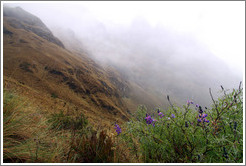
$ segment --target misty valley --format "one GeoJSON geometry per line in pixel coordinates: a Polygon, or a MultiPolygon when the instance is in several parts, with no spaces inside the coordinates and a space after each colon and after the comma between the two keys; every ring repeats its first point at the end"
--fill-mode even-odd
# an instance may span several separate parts
{"type": "MultiPolygon", "coordinates": [[[[132,20],[130,24],[125,26],[107,21],[103,22],[85,8],[79,8],[80,13],[73,12],[59,15],[57,8],[43,13],[35,14],[21,6],[5,4],[2,12],[3,26],[3,61],[2,65],[3,75],[3,108],[2,112],[3,140],[3,163],[243,163],[243,139],[243,100],[244,85],[242,73],[232,69],[220,58],[214,55],[211,50],[194,36],[173,30],[162,24],[151,25],[145,17],[137,16],[132,20]]],[[[47,11],[52,5],[47,4],[47,11]]],[[[40,12],[44,6],[40,4],[40,12]]],[[[34,4],[33,9],[38,8],[34,4]]]]}

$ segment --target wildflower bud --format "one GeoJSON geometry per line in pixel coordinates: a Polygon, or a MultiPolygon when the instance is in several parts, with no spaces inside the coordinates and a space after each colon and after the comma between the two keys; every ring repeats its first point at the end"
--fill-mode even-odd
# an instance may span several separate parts
{"type": "Polygon", "coordinates": [[[225,147],[223,147],[223,152],[224,150],[223,157],[225,157],[227,159],[228,158],[228,154],[225,147]]]}
{"type": "Polygon", "coordinates": [[[202,118],[206,118],[208,115],[207,114],[203,114],[202,117],[202,118]]]}
{"type": "Polygon", "coordinates": [[[115,123],[115,128],[118,136],[121,132],[121,129],[118,124],[115,123]]]}
{"type": "Polygon", "coordinates": [[[187,105],[194,104],[193,101],[189,100],[187,100],[187,105]]]}
{"type": "Polygon", "coordinates": [[[190,104],[190,100],[187,100],[187,105],[189,105],[190,104]]]}
{"type": "Polygon", "coordinates": [[[155,122],[154,118],[152,123],[153,127],[155,127],[155,122]]]}
{"type": "Polygon", "coordinates": [[[188,127],[188,124],[186,120],[185,125],[185,127],[188,127]]]}
{"type": "Polygon", "coordinates": [[[237,126],[237,122],[234,122],[234,130],[236,130],[237,126]]]}
{"type": "Polygon", "coordinates": [[[199,107],[199,113],[201,113],[202,115],[203,111],[200,105],[199,107]]]}
{"type": "Polygon", "coordinates": [[[232,131],[232,122],[228,123],[230,124],[230,128],[232,131]]]}
{"type": "Polygon", "coordinates": [[[162,112],[159,112],[158,115],[162,118],[164,115],[162,112]]]}
{"type": "Polygon", "coordinates": [[[223,86],[221,84],[221,89],[224,90],[223,86]]]}

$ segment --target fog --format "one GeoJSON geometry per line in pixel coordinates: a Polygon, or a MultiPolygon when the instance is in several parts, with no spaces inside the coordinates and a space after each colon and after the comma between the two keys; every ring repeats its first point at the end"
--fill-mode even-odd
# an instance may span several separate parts
{"type": "Polygon", "coordinates": [[[79,52],[85,52],[103,66],[112,66],[121,73],[124,77],[140,86],[150,90],[157,95],[173,95],[179,100],[193,99],[198,101],[202,101],[205,105],[211,102],[209,98],[208,88],[213,88],[215,93],[221,85],[228,89],[238,87],[239,82],[243,80],[243,76],[245,65],[245,2],[152,2],[121,2],[102,2],[94,1],[94,2],[32,3],[8,3],[7,6],[19,6],[31,13],[39,17],[64,44],[66,48],[79,52]]]}

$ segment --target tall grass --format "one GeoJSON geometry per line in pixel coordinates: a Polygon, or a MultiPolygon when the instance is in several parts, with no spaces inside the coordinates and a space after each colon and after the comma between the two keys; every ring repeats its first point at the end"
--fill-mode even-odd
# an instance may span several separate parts
{"type": "Polygon", "coordinates": [[[54,156],[61,156],[61,152],[66,146],[65,139],[59,139],[62,134],[57,132],[55,133],[49,130],[49,124],[46,118],[41,111],[32,107],[28,100],[22,97],[17,96],[15,93],[4,91],[3,94],[4,97],[3,102],[3,161],[6,162],[55,162],[59,161],[62,157],[54,159],[54,156]],[[58,144],[64,142],[63,146],[58,144]]]}
{"type": "Polygon", "coordinates": [[[52,163],[59,162],[57,163],[70,162],[113,162],[116,160],[114,156],[115,143],[113,141],[104,131],[97,131],[90,126],[86,117],[81,113],[72,113],[66,114],[61,111],[57,113],[50,114],[46,114],[32,106],[31,102],[22,97],[21,97],[16,94],[5,90],[3,93],[4,94],[3,119],[3,160],[5,163],[10,162],[15,162],[40,163],[47,162],[52,163]]]}

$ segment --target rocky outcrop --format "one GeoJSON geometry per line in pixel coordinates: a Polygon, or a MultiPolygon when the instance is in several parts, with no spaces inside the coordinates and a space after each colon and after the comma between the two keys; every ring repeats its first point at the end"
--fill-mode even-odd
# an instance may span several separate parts
{"type": "MultiPolygon", "coordinates": [[[[52,34],[52,33],[41,20],[37,17],[27,12],[21,8],[19,7],[14,8],[4,7],[3,14],[3,16],[7,19],[8,19],[10,25],[15,28],[19,29],[23,29],[29,32],[32,32],[37,35],[43,38],[44,39],[49,41],[63,48],[64,48],[64,46],[62,42],[52,34]]],[[[7,32],[6,29],[5,32],[7,32]]]]}

